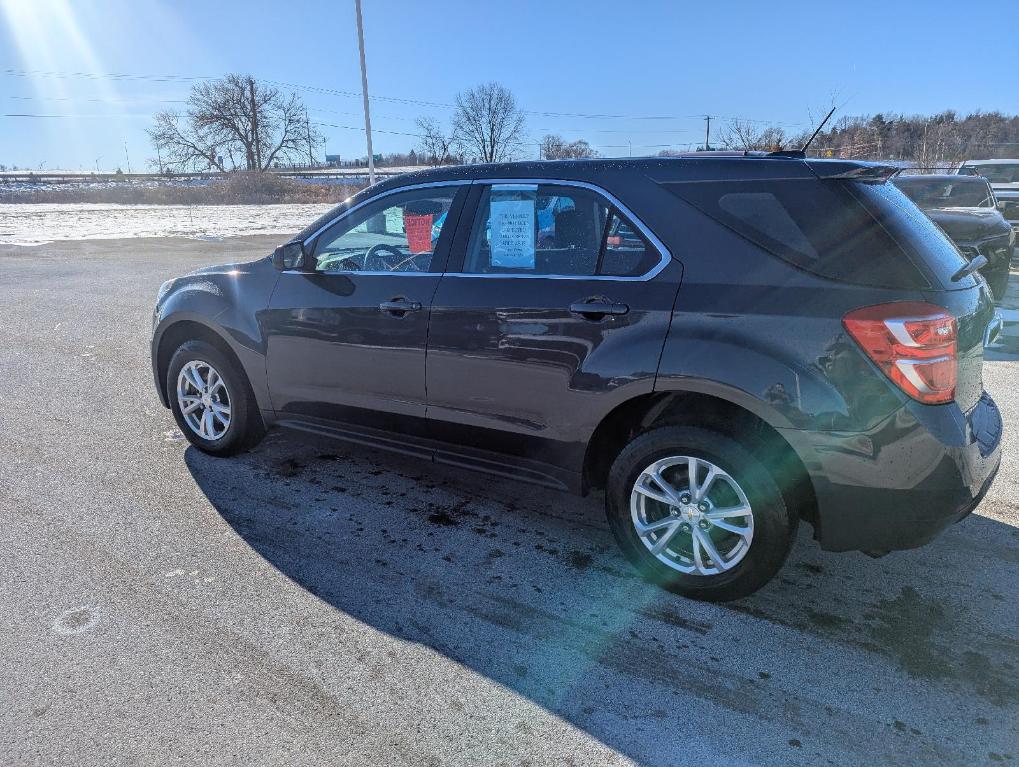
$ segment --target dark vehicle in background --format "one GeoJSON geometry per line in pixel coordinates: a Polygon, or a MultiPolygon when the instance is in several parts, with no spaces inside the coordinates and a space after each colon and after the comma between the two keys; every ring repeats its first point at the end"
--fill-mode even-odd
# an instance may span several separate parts
{"type": "Polygon", "coordinates": [[[194,447],[222,456],[253,446],[272,424],[575,492],[604,488],[608,523],[625,554],[646,577],[692,598],[726,600],[749,594],[770,580],[785,561],[801,518],[810,523],[823,549],[879,553],[922,545],[973,510],[989,488],[1000,463],[1001,417],[982,384],[983,349],[994,311],[987,287],[947,237],[892,184],[887,166],[782,155],[706,153],[673,159],[530,162],[431,169],[385,181],[356,195],[263,259],[204,270],[165,283],[157,298],[150,351],[158,394],[194,447]]]}
{"type": "Polygon", "coordinates": [[[1004,216],[1015,230],[1019,231],[1019,159],[1007,159],[975,160],[963,162],[957,170],[957,174],[982,176],[988,180],[992,187],[1004,216]]]}
{"type": "Polygon", "coordinates": [[[892,182],[901,190],[944,230],[969,260],[981,255],[989,262],[979,270],[988,282],[995,300],[999,301],[1004,297],[1008,282],[1015,241],[1015,232],[999,211],[994,192],[986,179],[978,176],[952,175],[898,175],[892,182]]]}

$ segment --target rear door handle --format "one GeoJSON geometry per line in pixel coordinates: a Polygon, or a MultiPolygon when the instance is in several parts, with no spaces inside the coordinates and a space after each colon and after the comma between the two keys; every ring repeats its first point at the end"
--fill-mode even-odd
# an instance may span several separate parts
{"type": "Polygon", "coordinates": [[[395,299],[390,301],[385,301],[379,304],[380,310],[397,316],[402,316],[409,312],[415,312],[421,310],[422,306],[420,302],[411,301],[404,299],[395,299]]]}
{"type": "Polygon", "coordinates": [[[628,313],[629,309],[627,304],[604,301],[592,301],[588,302],[575,302],[570,305],[569,310],[571,313],[578,314],[587,318],[602,317],[608,315],[624,315],[628,313]]]}

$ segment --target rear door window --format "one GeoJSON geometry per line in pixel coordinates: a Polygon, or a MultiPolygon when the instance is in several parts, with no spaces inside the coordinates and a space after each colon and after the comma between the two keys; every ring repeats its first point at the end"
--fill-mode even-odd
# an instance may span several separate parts
{"type": "Polygon", "coordinates": [[[891,187],[895,199],[873,189],[886,186],[834,180],[796,180],[737,181],[665,184],[671,191],[709,216],[746,239],[802,269],[836,280],[874,286],[919,289],[931,286],[923,267],[917,265],[917,244],[942,251],[946,246],[957,259],[959,254],[930,221],[904,220],[902,201],[922,218],[923,214],[897,190],[891,187]],[[888,217],[897,218],[899,232],[892,232],[885,224],[888,217]],[[911,228],[923,231],[904,231],[911,228]]]}
{"type": "Polygon", "coordinates": [[[469,274],[484,274],[570,276],[640,276],[649,271],[660,259],[660,255],[613,205],[592,189],[551,184],[489,184],[483,192],[468,246],[463,272],[469,274]]]}

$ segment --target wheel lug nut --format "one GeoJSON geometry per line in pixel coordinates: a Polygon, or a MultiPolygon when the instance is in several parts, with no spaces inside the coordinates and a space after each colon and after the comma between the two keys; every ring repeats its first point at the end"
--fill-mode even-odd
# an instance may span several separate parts
{"type": "Polygon", "coordinates": [[[706,530],[708,527],[708,523],[703,520],[699,522],[699,526],[702,530],[706,530]]]}
{"type": "Polygon", "coordinates": [[[706,512],[708,509],[707,504],[703,503],[699,504],[698,505],[698,509],[702,512],[706,512]]]}

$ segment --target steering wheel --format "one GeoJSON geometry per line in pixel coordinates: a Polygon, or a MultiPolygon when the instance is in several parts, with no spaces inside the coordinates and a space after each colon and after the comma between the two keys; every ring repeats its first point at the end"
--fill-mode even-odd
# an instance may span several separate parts
{"type": "Polygon", "coordinates": [[[424,271],[417,262],[417,259],[423,256],[430,258],[432,254],[429,252],[422,252],[420,253],[413,253],[397,263],[390,267],[390,271],[401,271],[405,265],[412,264],[414,268],[410,268],[405,271],[424,271]]]}
{"type": "Polygon", "coordinates": [[[403,258],[404,254],[400,249],[392,245],[384,243],[379,243],[374,245],[366,252],[364,260],[364,271],[392,271],[393,269],[387,261],[382,257],[381,252],[387,252],[398,257],[403,258]]]}

